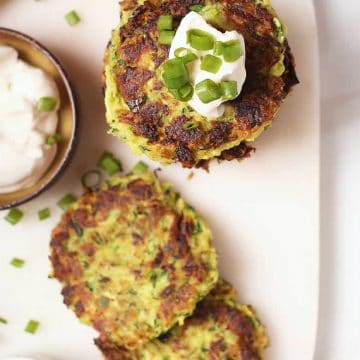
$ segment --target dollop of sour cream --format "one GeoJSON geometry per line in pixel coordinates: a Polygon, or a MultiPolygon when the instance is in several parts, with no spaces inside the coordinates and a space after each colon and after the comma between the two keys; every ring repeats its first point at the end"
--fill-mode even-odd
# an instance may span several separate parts
{"type": "MultiPolygon", "coordinates": [[[[237,81],[238,94],[240,94],[246,78],[246,73],[245,62],[246,58],[245,51],[245,42],[243,36],[236,31],[227,31],[224,33],[218,30],[206,22],[204,18],[199,14],[192,11],[183,18],[177,30],[170,49],[169,55],[169,59],[175,58],[175,51],[179,48],[185,48],[189,49],[197,55],[198,59],[192,62],[187,65],[191,82],[194,86],[200,82],[207,79],[213,80],[216,84],[222,81],[237,81]],[[215,74],[200,69],[201,57],[209,54],[213,55],[213,50],[205,51],[199,51],[191,47],[187,42],[187,32],[193,29],[198,29],[206,32],[212,35],[216,41],[226,42],[232,40],[239,40],[243,50],[244,55],[234,62],[227,62],[223,61],[222,65],[219,71],[215,74]]],[[[201,101],[195,92],[193,98],[187,102],[195,111],[204,116],[210,118],[216,118],[222,116],[225,110],[223,105],[224,99],[219,99],[206,104],[201,101]]]]}
{"type": "Polygon", "coordinates": [[[0,193],[7,193],[30,187],[40,179],[51,164],[55,157],[57,148],[56,144],[51,146],[46,144],[47,138],[56,132],[58,121],[57,111],[60,103],[59,93],[55,81],[42,70],[31,66],[18,58],[17,50],[7,46],[0,46],[0,169],[0,193]],[[38,110],[38,101],[44,97],[52,97],[58,102],[54,111],[48,112],[38,110]]]}

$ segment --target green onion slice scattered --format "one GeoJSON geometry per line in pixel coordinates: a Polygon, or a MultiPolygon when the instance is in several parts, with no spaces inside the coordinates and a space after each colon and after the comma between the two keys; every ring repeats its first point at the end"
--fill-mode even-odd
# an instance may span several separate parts
{"type": "Polygon", "coordinates": [[[196,91],[199,98],[202,102],[206,104],[216,100],[220,98],[222,94],[221,95],[221,90],[219,86],[213,81],[209,79],[206,79],[195,86],[196,91]]]}
{"type": "Polygon", "coordinates": [[[76,198],[71,194],[67,194],[57,202],[57,204],[62,210],[66,211],[70,205],[76,201],[76,198]]]}
{"type": "Polygon", "coordinates": [[[203,57],[201,63],[201,70],[216,74],[220,69],[222,64],[222,60],[218,57],[211,55],[207,55],[203,57]]]}
{"type": "Polygon", "coordinates": [[[82,177],[81,181],[84,188],[89,189],[92,191],[95,191],[99,189],[103,179],[101,172],[97,170],[93,170],[85,173],[82,177]]]}
{"type": "Polygon", "coordinates": [[[75,10],[73,10],[71,11],[65,15],[65,18],[69,25],[72,26],[77,25],[80,21],[81,20],[79,16],[75,10]]]}
{"type": "Polygon", "coordinates": [[[206,6],[199,4],[194,4],[196,5],[191,5],[190,8],[191,11],[200,12],[201,12],[201,10],[206,6]]]}
{"type": "Polygon", "coordinates": [[[196,54],[194,53],[189,49],[183,47],[181,48],[176,49],[174,53],[176,57],[181,59],[184,64],[190,63],[198,58],[196,54]]]}
{"type": "Polygon", "coordinates": [[[13,266],[17,268],[23,268],[25,264],[25,261],[23,259],[17,258],[13,258],[10,263],[13,266]]]}
{"type": "Polygon", "coordinates": [[[57,99],[53,97],[41,97],[38,101],[37,107],[39,111],[46,112],[51,112],[55,110],[57,105],[57,99]]]}
{"type": "Polygon", "coordinates": [[[8,322],[5,318],[1,317],[0,318],[0,323],[3,324],[7,324],[8,322]]]}
{"type": "Polygon", "coordinates": [[[213,49],[214,45],[214,38],[210,33],[197,29],[192,29],[187,32],[187,42],[195,49],[204,51],[213,49]]]}
{"type": "Polygon", "coordinates": [[[35,334],[37,331],[40,325],[40,322],[35,320],[30,320],[27,324],[25,328],[25,332],[27,332],[31,334],[35,334]]]}
{"type": "Polygon", "coordinates": [[[149,168],[148,165],[143,162],[144,161],[139,161],[133,168],[131,172],[136,175],[140,175],[148,171],[149,168]]]}
{"type": "Polygon", "coordinates": [[[21,210],[16,208],[12,208],[7,214],[5,217],[5,220],[9,222],[10,224],[14,225],[18,224],[21,220],[23,218],[24,214],[21,210]]]}
{"type": "Polygon", "coordinates": [[[193,87],[189,82],[179,89],[170,89],[170,92],[179,100],[183,102],[187,102],[188,101],[193,97],[194,91],[193,87]]]}
{"type": "Polygon", "coordinates": [[[157,25],[157,26],[160,31],[163,30],[173,30],[173,16],[169,15],[161,15],[158,20],[157,25]]]}
{"type": "Polygon", "coordinates": [[[220,84],[221,91],[222,95],[222,98],[225,100],[232,100],[236,98],[238,96],[237,83],[236,81],[222,81],[220,84]]]}
{"type": "Polygon", "coordinates": [[[100,158],[97,163],[97,166],[105,171],[111,176],[118,172],[122,171],[122,166],[121,162],[117,159],[115,158],[113,154],[108,152],[104,152],[102,156],[100,158]]]}
{"type": "Polygon", "coordinates": [[[188,71],[182,60],[178,58],[174,58],[165,62],[163,66],[164,71],[163,74],[163,79],[166,86],[170,89],[179,89],[185,85],[189,82],[189,76],[188,71]]]}
{"type": "Polygon", "coordinates": [[[51,212],[49,208],[45,208],[39,211],[38,212],[38,219],[41,221],[45,220],[49,218],[50,218],[51,214],[51,212]]]}
{"type": "Polygon", "coordinates": [[[175,36],[175,31],[167,30],[161,30],[159,34],[158,43],[162,45],[171,45],[172,42],[175,36]]]}
{"type": "Polygon", "coordinates": [[[53,135],[49,135],[46,140],[46,142],[45,140],[46,145],[50,145],[50,146],[60,142],[61,140],[61,135],[57,133],[53,135]]]}
{"type": "Polygon", "coordinates": [[[223,43],[223,56],[225,61],[228,62],[234,62],[240,58],[243,54],[243,50],[241,44],[239,40],[230,40],[230,41],[223,43]]]}

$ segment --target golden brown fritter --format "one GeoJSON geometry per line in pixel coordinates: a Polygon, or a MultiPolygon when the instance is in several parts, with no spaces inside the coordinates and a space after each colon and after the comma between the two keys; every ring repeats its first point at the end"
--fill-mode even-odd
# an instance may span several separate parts
{"type": "Polygon", "coordinates": [[[183,326],[177,326],[168,333],[160,338],[152,341],[131,352],[113,346],[105,342],[97,341],[97,345],[103,352],[106,360],[216,360],[224,359],[231,360],[259,360],[263,359],[265,349],[268,344],[268,339],[263,326],[260,322],[251,306],[236,304],[236,293],[232,286],[221,280],[216,287],[203,301],[199,303],[193,315],[186,319],[183,326]]]}
{"type": "Polygon", "coordinates": [[[53,230],[51,244],[51,260],[55,277],[63,284],[64,303],[71,308],[83,323],[93,326],[100,334],[100,340],[131,349],[139,346],[160,335],[192,313],[196,305],[216,284],[218,277],[216,252],[211,243],[211,232],[205,221],[166,183],[161,183],[153,174],[146,173],[139,175],[131,174],[126,177],[113,177],[107,186],[96,192],[86,193],[66,211],[57,227],[53,230]]]}
{"type": "Polygon", "coordinates": [[[244,142],[252,141],[270,125],[281,104],[294,85],[298,83],[294,67],[294,60],[285,36],[285,29],[267,0],[226,0],[216,1],[185,0],[158,0],[146,1],[142,4],[130,0],[122,3],[123,15],[121,27],[115,30],[105,57],[105,72],[107,119],[113,134],[129,144],[135,153],[144,153],[153,159],[165,163],[180,162],[186,167],[198,166],[209,159],[216,158],[229,160],[244,156],[244,142]],[[196,4],[204,5],[203,16],[219,30],[235,30],[244,35],[246,46],[246,62],[247,78],[240,96],[236,99],[226,103],[226,113],[220,118],[208,119],[198,114],[186,103],[178,101],[169,91],[162,82],[162,64],[168,58],[169,46],[158,45],[158,35],[157,22],[160,15],[169,14],[174,16],[176,25],[190,10],[190,6],[196,4]]]}

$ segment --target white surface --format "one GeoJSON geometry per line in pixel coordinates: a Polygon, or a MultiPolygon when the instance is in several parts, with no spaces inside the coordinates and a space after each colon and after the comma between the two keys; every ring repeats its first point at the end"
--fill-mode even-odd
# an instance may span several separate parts
{"type": "MultiPolygon", "coordinates": [[[[293,0],[290,7],[288,0],[273,1],[290,32],[289,38],[297,59],[299,76],[302,83],[284,105],[274,125],[257,143],[258,150],[252,159],[239,164],[235,162],[212,166],[210,175],[198,170],[191,182],[186,179],[188,172],[177,166],[167,167],[160,176],[172,181],[183,194],[186,199],[208,218],[213,228],[216,246],[219,251],[222,274],[234,283],[240,292],[241,301],[254,304],[267,327],[273,344],[266,353],[269,360],[311,360],[314,350],[318,297],[318,200],[319,140],[316,31],[311,0],[293,0]]],[[[27,215],[16,228],[0,221],[0,315],[10,320],[7,326],[0,326],[0,356],[13,354],[58,359],[101,359],[92,342],[94,331],[79,324],[74,315],[63,306],[57,282],[47,280],[49,232],[59,215],[54,202],[65,193],[79,191],[80,187],[78,180],[84,171],[94,166],[96,160],[104,149],[111,149],[121,156],[127,169],[137,160],[126,147],[105,134],[104,110],[100,87],[100,72],[102,53],[111,29],[117,22],[117,2],[91,1],[91,8],[87,0],[30,2],[22,0],[0,1],[0,24],[28,32],[49,47],[63,62],[73,78],[80,97],[82,113],[82,126],[79,147],[73,163],[62,179],[53,189],[23,208],[27,215]],[[71,8],[77,9],[83,21],[73,29],[65,23],[63,16],[71,8]],[[36,221],[36,211],[50,205],[54,213],[52,219],[40,224],[36,221]],[[30,318],[42,321],[39,331],[35,336],[24,333],[23,329],[30,318]],[[13,256],[22,257],[28,261],[22,270],[7,265],[13,256]]]]}
{"type": "MultiPolygon", "coordinates": [[[[177,29],[176,34],[171,45],[169,53],[169,59],[175,58],[175,51],[180,48],[186,48],[196,54],[198,58],[187,65],[190,75],[190,81],[194,87],[202,81],[209,79],[218,84],[222,81],[237,81],[237,94],[239,94],[246,79],[246,70],[245,66],[246,52],[244,38],[241,34],[236,31],[231,31],[221,32],[205,21],[204,17],[196,12],[192,11],[184,17],[177,29]],[[188,41],[188,31],[198,29],[212,35],[215,41],[225,42],[230,41],[239,41],[244,53],[239,59],[233,62],[226,62],[222,56],[220,57],[222,61],[221,67],[216,74],[201,69],[202,56],[213,55],[213,50],[207,51],[200,51],[192,48],[188,41]]],[[[190,106],[203,116],[210,118],[221,117],[225,111],[225,106],[221,106],[225,101],[221,98],[206,104],[201,101],[195,91],[192,99],[188,102],[190,106]]]]}
{"type": "Polygon", "coordinates": [[[359,284],[360,266],[359,258],[360,250],[360,218],[359,214],[360,194],[360,140],[360,25],[359,19],[360,11],[360,2],[356,0],[315,0],[319,23],[320,39],[322,94],[322,179],[321,186],[322,190],[321,219],[322,234],[321,239],[321,275],[320,316],[316,360],[360,360],[360,288],[359,284]]]}

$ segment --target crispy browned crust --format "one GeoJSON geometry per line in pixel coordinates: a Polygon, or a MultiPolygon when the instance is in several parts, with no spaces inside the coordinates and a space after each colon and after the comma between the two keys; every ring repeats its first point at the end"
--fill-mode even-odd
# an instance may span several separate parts
{"type": "MultiPolygon", "coordinates": [[[[161,344],[168,345],[176,355],[178,349],[184,350],[187,346],[186,342],[187,332],[189,328],[197,328],[199,335],[203,329],[208,329],[209,323],[212,323],[211,327],[216,327],[231,332],[237,338],[237,345],[232,347],[230,358],[226,350],[226,338],[218,338],[212,342],[209,353],[202,359],[215,360],[226,358],[246,360],[261,360],[264,347],[267,345],[267,339],[264,333],[258,333],[256,329],[255,321],[258,321],[237,308],[235,304],[236,292],[229,284],[221,282],[204,300],[199,303],[193,315],[187,318],[183,326],[179,326],[155,341],[161,344]],[[263,337],[261,345],[259,345],[258,335],[263,337]]],[[[102,352],[106,360],[137,360],[141,359],[141,355],[146,352],[146,345],[133,352],[128,352],[127,350],[99,340],[95,340],[96,344],[102,352]]],[[[160,359],[162,354],[160,352],[156,359],[160,359]]],[[[195,354],[188,354],[193,360],[195,354]]],[[[161,346],[159,346],[159,351],[161,351],[161,346]]]]}
{"type": "Polygon", "coordinates": [[[129,182],[107,187],[97,192],[87,192],[64,215],[52,233],[50,258],[53,268],[54,277],[63,283],[62,294],[66,305],[70,307],[82,321],[94,327],[100,334],[100,340],[132,348],[168,330],[185,314],[193,311],[197,301],[207,294],[216,278],[216,265],[210,263],[210,259],[216,262],[215,250],[210,246],[206,251],[206,259],[201,259],[194,248],[195,234],[200,234],[204,223],[196,217],[193,209],[183,203],[181,199],[168,187],[163,191],[154,175],[144,178],[131,177],[129,182]],[[154,287],[149,299],[155,308],[157,321],[153,328],[147,323],[137,319],[138,306],[150,307],[151,303],[143,304],[140,295],[130,295],[137,283],[147,285],[157,273],[166,274],[168,284],[160,288],[154,287]],[[139,262],[123,264],[123,260],[117,255],[112,255],[113,248],[127,246],[129,253],[138,253],[139,262]],[[113,278],[119,267],[128,274],[125,278],[113,278]],[[139,215],[131,217],[134,212],[139,215]],[[164,218],[168,225],[164,225],[164,218]]]}
{"type": "Polygon", "coordinates": [[[129,353],[125,348],[117,346],[113,344],[99,338],[94,340],[95,344],[100,350],[103,354],[104,358],[107,360],[131,360],[131,357],[129,353]]]}
{"type": "MultiPolygon", "coordinates": [[[[169,114],[169,110],[160,103],[149,103],[147,93],[144,87],[150,80],[154,80],[154,91],[161,91],[164,85],[156,79],[155,70],[168,58],[168,46],[158,45],[157,18],[162,14],[172,14],[178,23],[189,11],[189,5],[204,3],[198,0],[159,0],[147,1],[141,6],[136,6],[135,1],[129,0],[122,6],[133,11],[133,15],[125,25],[121,27],[119,34],[120,44],[117,57],[123,61],[117,68],[117,84],[119,92],[133,112],[121,111],[116,120],[131,125],[134,134],[145,137],[149,144],[160,143],[163,149],[162,156],[180,162],[186,167],[200,166],[194,154],[196,150],[217,148],[226,143],[236,140],[239,136],[246,137],[271,122],[279,107],[294,85],[298,84],[293,56],[286,40],[282,45],[274,35],[276,31],[273,14],[266,8],[255,4],[255,0],[223,0],[218,2],[222,4],[226,21],[232,28],[243,34],[247,49],[246,67],[248,75],[241,94],[231,105],[235,112],[235,121],[212,121],[210,129],[204,129],[202,125],[190,131],[183,129],[183,124],[193,119],[191,115],[172,118],[169,126],[162,122],[162,116],[169,114]],[[280,77],[270,75],[270,68],[277,63],[283,54],[285,58],[285,73],[280,77]],[[155,68],[149,69],[144,57],[151,57],[155,68]]],[[[230,153],[227,151],[218,158],[230,160],[230,153]]]]}

